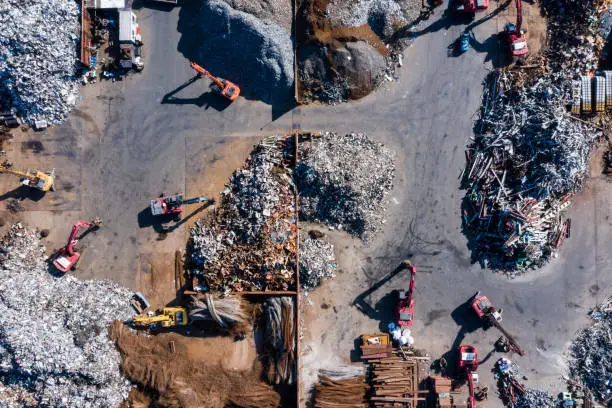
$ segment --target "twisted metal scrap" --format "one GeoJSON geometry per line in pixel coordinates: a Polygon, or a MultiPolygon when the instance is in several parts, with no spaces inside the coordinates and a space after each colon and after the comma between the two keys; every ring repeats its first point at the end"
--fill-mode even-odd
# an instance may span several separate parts
{"type": "Polygon", "coordinates": [[[191,321],[206,320],[211,320],[216,322],[224,328],[239,324],[243,324],[248,321],[249,317],[242,306],[242,299],[237,296],[232,296],[222,297],[216,294],[205,293],[204,300],[191,296],[192,304],[189,313],[189,317],[191,321]]]}
{"type": "Polygon", "coordinates": [[[596,307],[589,315],[595,320],[592,325],[579,331],[576,336],[571,346],[570,374],[592,391],[596,399],[605,404],[612,404],[612,296],[607,301],[596,307]]]}

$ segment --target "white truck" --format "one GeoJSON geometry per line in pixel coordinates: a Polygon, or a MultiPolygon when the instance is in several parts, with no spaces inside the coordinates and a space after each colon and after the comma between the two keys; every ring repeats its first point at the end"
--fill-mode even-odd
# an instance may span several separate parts
{"type": "Polygon", "coordinates": [[[119,36],[120,58],[120,63],[123,68],[133,68],[140,72],[144,67],[142,60],[142,39],[136,15],[128,8],[118,10],[119,16],[119,36]]]}

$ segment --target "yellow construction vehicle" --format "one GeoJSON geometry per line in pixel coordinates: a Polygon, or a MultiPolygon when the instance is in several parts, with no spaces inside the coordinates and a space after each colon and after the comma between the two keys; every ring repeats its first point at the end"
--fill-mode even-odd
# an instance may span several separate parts
{"type": "Polygon", "coordinates": [[[31,187],[46,192],[50,190],[54,192],[54,185],[55,169],[53,169],[49,172],[45,173],[39,171],[35,169],[33,170],[27,169],[26,171],[12,170],[13,164],[7,161],[0,164],[0,173],[5,174],[12,174],[21,177],[21,183],[26,186],[31,187]]]}
{"type": "Polygon", "coordinates": [[[134,326],[154,329],[159,328],[166,328],[178,326],[184,326],[188,324],[188,313],[186,308],[182,307],[167,307],[156,311],[155,313],[151,312],[135,316],[129,323],[134,326]]]}

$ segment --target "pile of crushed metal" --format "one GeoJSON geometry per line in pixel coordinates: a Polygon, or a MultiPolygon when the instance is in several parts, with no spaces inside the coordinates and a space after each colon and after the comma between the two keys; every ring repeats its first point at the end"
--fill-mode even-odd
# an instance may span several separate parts
{"type": "Polygon", "coordinates": [[[296,219],[295,194],[291,177],[291,157],[284,154],[287,149],[286,144],[291,143],[291,139],[273,135],[256,145],[244,167],[234,172],[225,191],[220,204],[209,217],[198,221],[192,229],[189,247],[193,274],[211,290],[242,292],[247,291],[271,291],[295,289],[296,219]]]}
{"type": "Polygon", "coordinates": [[[292,8],[291,1],[285,0],[248,1],[242,0],[207,0],[186,5],[181,11],[181,22],[179,28],[183,34],[182,44],[196,44],[191,58],[213,72],[239,84],[242,94],[248,98],[259,99],[271,104],[290,95],[294,80],[293,49],[291,36],[292,8]]]}
{"type": "Polygon", "coordinates": [[[76,2],[55,0],[0,0],[0,65],[0,106],[6,110],[12,108],[27,123],[33,126],[35,121],[44,121],[54,124],[62,122],[75,104],[79,86],[77,68],[80,31],[79,20],[79,9],[76,2]]]}
{"type": "Polygon", "coordinates": [[[612,404],[612,341],[611,337],[612,333],[612,296],[589,313],[594,322],[592,325],[579,331],[573,341],[571,347],[570,372],[572,377],[589,389],[597,400],[605,404],[612,404]]]}
{"type": "Polygon", "coordinates": [[[302,0],[297,2],[296,30],[298,75],[298,99],[303,102],[316,101],[330,103],[361,98],[370,93],[384,81],[398,78],[396,68],[402,64],[402,51],[409,44],[407,27],[419,18],[424,10],[422,0],[302,0]]]}
{"type": "Polygon", "coordinates": [[[109,281],[80,281],[70,275],[55,278],[49,272],[38,234],[16,223],[2,241],[0,282],[0,395],[9,395],[7,401],[13,401],[15,406],[76,406],[117,407],[127,396],[132,384],[120,373],[120,356],[109,337],[107,328],[113,320],[129,319],[133,313],[130,307],[131,292],[109,281]]]}
{"type": "MultiPolygon", "coordinates": [[[[222,198],[220,206],[208,217],[198,221],[192,229],[189,247],[192,274],[198,278],[200,290],[243,291],[280,291],[295,290],[297,215],[295,205],[295,185],[299,193],[299,216],[301,220],[321,222],[332,228],[342,229],[367,242],[383,227],[387,196],[393,185],[394,171],[394,156],[384,145],[374,142],[364,134],[338,135],[330,132],[321,134],[305,134],[300,136],[297,167],[295,167],[295,146],[292,137],[273,136],[265,139],[255,147],[244,167],[234,172],[222,198]]],[[[300,261],[300,273],[305,279],[305,288],[316,287],[321,279],[334,276],[335,262],[331,245],[322,241],[305,239],[303,243],[306,257],[300,261]]]]}
{"type": "Polygon", "coordinates": [[[300,282],[302,287],[307,290],[313,289],[319,285],[322,279],[330,279],[335,277],[336,265],[335,257],[332,244],[324,240],[323,237],[312,233],[306,234],[302,233],[300,236],[300,255],[299,259],[300,277],[300,282]]]}
{"type": "Polygon", "coordinates": [[[511,275],[529,268],[541,267],[553,258],[562,243],[570,234],[571,222],[562,215],[572,195],[581,190],[588,171],[589,155],[602,134],[594,125],[571,116],[566,107],[571,104],[572,92],[569,79],[592,68],[600,49],[596,26],[587,24],[580,26],[582,20],[590,21],[595,12],[595,2],[568,1],[565,9],[547,3],[553,41],[545,53],[546,59],[540,58],[536,65],[543,67],[529,77],[522,70],[494,72],[487,78],[480,116],[475,125],[475,135],[466,152],[467,163],[463,175],[462,187],[467,190],[462,210],[464,232],[468,238],[474,260],[489,268],[504,270],[511,275]],[[579,36],[572,40],[566,35],[566,31],[579,36]],[[566,43],[559,43],[559,38],[566,38],[566,43]]]}
{"type": "Polygon", "coordinates": [[[300,219],[322,223],[344,231],[366,242],[370,241],[383,227],[388,195],[392,188],[395,174],[394,155],[384,144],[374,141],[365,134],[359,133],[351,133],[344,135],[331,132],[326,132],[321,134],[304,136],[299,143],[299,159],[295,174],[296,182],[300,197],[299,201],[300,219]]]}
{"type": "Polygon", "coordinates": [[[498,393],[504,405],[511,408],[555,408],[557,405],[550,394],[542,390],[527,388],[520,382],[522,376],[518,366],[513,362],[505,358],[501,358],[496,363],[494,369],[494,374],[497,381],[498,393]]]}

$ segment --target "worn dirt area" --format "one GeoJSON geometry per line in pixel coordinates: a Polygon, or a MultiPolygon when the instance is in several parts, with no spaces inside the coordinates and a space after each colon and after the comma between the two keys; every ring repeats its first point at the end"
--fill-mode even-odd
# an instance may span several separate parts
{"type": "MultiPolygon", "coordinates": [[[[156,405],[168,407],[202,407],[223,408],[233,401],[249,401],[254,408],[268,406],[260,401],[274,402],[278,404],[280,397],[271,387],[260,381],[261,367],[256,357],[255,344],[253,338],[236,341],[228,337],[189,337],[176,333],[165,333],[149,336],[132,331],[118,321],[112,328],[111,336],[116,340],[123,359],[122,368],[132,381],[140,385],[145,394],[152,398],[156,405]]],[[[141,392],[131,395],[137,402],[143,399],[141,392]]]]}

